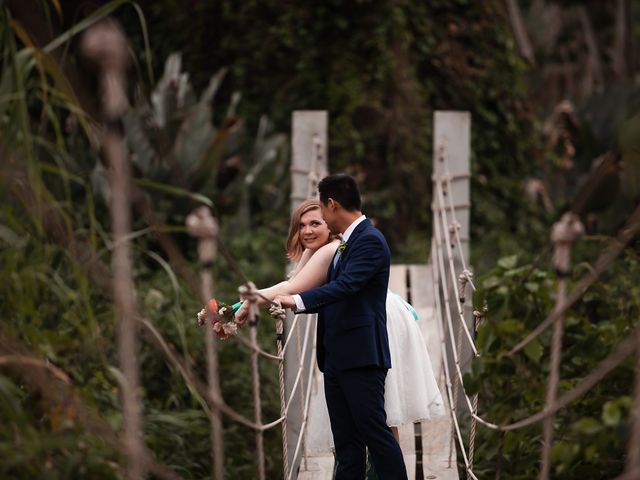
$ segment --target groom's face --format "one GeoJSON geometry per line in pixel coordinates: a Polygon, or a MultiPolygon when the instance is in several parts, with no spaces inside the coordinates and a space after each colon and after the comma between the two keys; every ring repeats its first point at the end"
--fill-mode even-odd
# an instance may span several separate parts
{"type": "Polygon", "coordinates": [[[332,234],[338,234],[342,233],[339,229],[336,224],[336,208],[335,201],[331,198],[329,198],[326,204],[321,201],[320,204],[321,213],[323,218],[332,234]]]}

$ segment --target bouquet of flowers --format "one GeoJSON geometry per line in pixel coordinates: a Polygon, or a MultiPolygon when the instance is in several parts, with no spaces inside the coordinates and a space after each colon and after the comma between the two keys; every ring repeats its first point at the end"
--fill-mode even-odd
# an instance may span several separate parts
{"type": "Polygon", "coordinates": [[[223,340],[236,335],[238,330],[238,325],[235,321],[235,312],[242,306],[242,302],[238,302],[232,305],[229,305],[212,298],[207,303],[201,311],[197,315],[197,322],[200,327],[209,321],[217,337],[223,340]]]}

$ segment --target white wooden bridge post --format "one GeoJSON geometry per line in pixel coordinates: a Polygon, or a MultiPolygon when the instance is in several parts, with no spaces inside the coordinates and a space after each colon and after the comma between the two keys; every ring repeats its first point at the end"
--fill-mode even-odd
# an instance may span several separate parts
{"type": "Polygon", "coordinates": [[[327,152],[328,126],[328,115],[326,111],[294,111],[292,117],[292,148],[291,183],[292,188],[291,195],[291,208],[292,212],[303,200],[317,196],[317,184],[328,172],[327,152]]]}
{"type": "MultiPolygon", "coordinates": [[[[444,264],[444,271],[437,272],[442,289],[439,294],[446,294],[438,300],[443,309],[449,310],[452,321],[455,347],[458,354],[462,371],[468,368],[473,353],[460,323],[458,301],[460,296],[455,288],[459,286],[458,274],[462,273],[464,265],[469,265],[470,189],[469,185],[470,167],[470,145],[471,117],[468,112],[444,111],[435,111],[434,117],[433,164],[434,179],[433,184],[434,240],[435,246],[440,245],[440,262],[435,258],[431,259],[435,270],[444,264]],[[459,242],[454,241],[457,228],[459,242]],[[453,264],[453,272],[448,267],[453,264]],[[448,297],[449,301],[447,304],[444,297],[448,297]],[[434,238],[439,231],[439,238],[434,238]]],[[[461,414],[468,413],[462,395],[464,395],[455,368],[449,367],[457,418],[461,419],[461,414]]],[[[473,335],[474,329],[472,311],[471,290],[468,286],[466,293],[466,301],[462,305],[463,318],[469,332],[473,335]]],[[[446,351],[442,353],[444,360],[451,366],[455,366],[447,323],[444,318],[440,318],[441,330],[445,338],[446,351]]],[[[454,466],[456,461],[454,438],[450,437],[450,459],[454,466]]]]}
{"type": "MultiPolygon", "coordinates": [[[[469,112],[455,111],[435,111],[434,117],[433,167],[434,177],[434,192],[433,199],[435,210],[444,209],[447,213],[446,217],[449,224],[440,229],[441,236],[440,241],[444,249],[443,255],[447,256],[447,242],[453,256],[456,274],[461,273],[463,264],[469,265],[470,188],[469,184],[470,170],[470,143],[471,117],[469,112]],[[435,182],[446,177],[450,178],[451,191],[444,190],[444,206],[436,192],[435,182]],[[461,247],[461,251],[456,242],[452,241],[454,224],[450,210],[452,202],[458,224],[461,247]]],[[[470,288],[467,288],[467,300],[463,305],[466,324],[471,333],[474,329],[470,288]]],[[[463,338],[461,344],[460,361],[462,368],[468,367],[472,354],[469,343],[463,338]]],[[[458,311],[455,296],[450,294],[451,304],[446,306],[451,309],[457,334],[458,311]]],[[[457,278],[440,279],[452,293],[452,282],[458,282],[457,278]]],[[[437,221],[434,215],[433,222],[437,221]]]]}
{"type": "MultiPolygon", "coordinates": [[[[459,227],[462,249],[455,245],[452,252],[455,259],[456,271],[461,272],[462,257],[468,265],[469,249],[469,206],[470,115],[466,112],[436,111],[434,115],[433,160],[433,172],[434,178],[433,201],[435,209],[441,207],[435,187],[436,180],[446,174],[451,176],[451,191],[447,192],[445,208],[449,208],[451,197],[459,227]]],[[[459,478],[456,462],[456,451],[452,435],[452,419],[448,416],[434,418],[414,425],[406,425],[399,428],[400,443],[404,453],[410,478],[455,480],[459,478]]],[[[416,310],[420,319],[419,324],[428,349],[432,365],[443,399],[447,396],[442,360],[448,353],[443,350],[440,336],[442,319],[438,315],[437,303],[434,292],[434,279],[439,278],[433,270],[438,268],[437,259],[432,258],[429,265],[391,265],[390,289],[410,302],[416,310]]],[[[446,306],[456,312],[456,304],[446,306]]],[[[431,242],[442,244],[443,238],[437,243],[434,237],[431,242]]],[[[433,222],[442,221],[434,215],[433,222]]],[[[464,356],[469,358],[470,350],[464,356]]],[[[436,230],[434,222],[434,236],[436,230]]]]}
{"type": "MultiPolygon", "coordinates": [[[[471,117],[469,112],[455,111],[435,111],[434,116],[433,164],[433,172],[435,176],[449,175],[451,177],[452,191],[447,194],[454,200],[455,213],[460,225],[460,234],[463,252],[454,252],[457,262],[461,261],[461,253],[467,264],[469,260],[469,233],[470,211],[470,189],[469,185],[470,169],[470,149],[471,117]]],[[[449,208],[445,204],[442,208],[449,208]]],[[[434,194],[434,201],[437,201],[434,194]]]]}
{"type": "MultiPolygon", "coordinates": [[[[328,115],[326,111],[294,111],[292,117],[292,153],[291,176],[291,212],[304,200],[317,197],[317,184],[328,172],[327,150],[328,142],[328,115]]],[[[302,445],[301,453],[296,462],[293,457],[303,421],[304,399],[306,395],[307,376],[300,383],[289,411],[287,425],[287,434],[289,461],[290,468],[294,473],[291,478],[313,478],[319,465],[314,461],[308,462],[308,446],[306,442],[302,445]],[[296,475],[298,468],[300,468],[300,474],[296,475]]],[[[313,322],[308,341],[309,347],[315,343],[316,325],[316,315],[305,315],[299,323],[291,345],[286,353],[285,370],[287,398],[290,394],[300,362],[300,357],[296,345],[303,345],[306,322],[313,322]]],[[[319,374],[314,356],[310,347],[307,354],[303,359],[304,371],[310,375],[319,374]]],[[[313,388],[311,401],[312,405],[306,427],[307,432],[314,419],[314,406],[320,401],[324,402],[324,398],[318,398],[317,391],[313,388]]],[[[293,315],[289,312],[285,325],[287,334],[293,320],[293,315]]],[[[331,452],[325,452],[332,458],[331,452]]],[[[317,384],[313,381],[312,386],[317,384]]]]}

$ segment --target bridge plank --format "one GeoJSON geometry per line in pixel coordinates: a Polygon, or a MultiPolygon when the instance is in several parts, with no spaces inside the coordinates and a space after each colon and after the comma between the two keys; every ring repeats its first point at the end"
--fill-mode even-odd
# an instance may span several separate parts
{"type": "Polygon", "coordinates": [[[302,459],[300,471],[297,477],[300,480],[331,480],[333,477],[334,459],[333,454],[329,455],[307,456],[306,461],[302,459]]]}

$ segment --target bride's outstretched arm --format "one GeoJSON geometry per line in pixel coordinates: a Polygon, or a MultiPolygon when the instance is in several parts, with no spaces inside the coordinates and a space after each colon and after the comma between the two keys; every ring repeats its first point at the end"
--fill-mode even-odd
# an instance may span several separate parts
{"type": "MultiPolygon", "coordinates": [[[[329,264],[332,260],[339,243],[340,242],[334,241],[322,247],[310,256],[304,265],[299,266],[294,272],[294,276],[287,281],[283,281],[273,286],[260,290],[261,295],[271,300],[278,295],[292,295],[321,285],[325,283],[329,264]]],[[[236,319],[242,323],[246,314],[246,309],[244,305],[236,314],[236,319]]],[[[257,303],[261,306],[266,306],[267,302],[261,297],[257,303]]]]}

